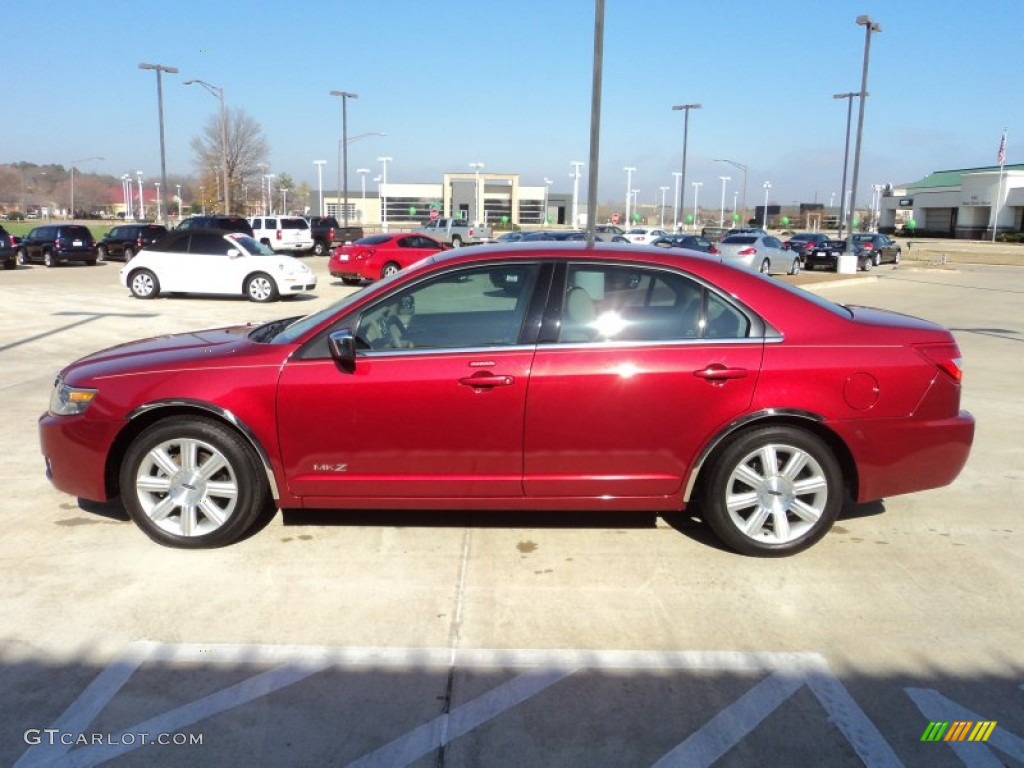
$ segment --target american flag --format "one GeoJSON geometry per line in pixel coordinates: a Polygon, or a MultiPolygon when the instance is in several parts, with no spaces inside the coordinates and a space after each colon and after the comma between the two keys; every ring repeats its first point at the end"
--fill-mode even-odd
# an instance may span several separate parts
{"type": "Polygon", "coordinates": [[[1006,157],[1006,132],[1004,129],[997,153],[997,164],[1001,166],[1004,165],[1006,157]]]}

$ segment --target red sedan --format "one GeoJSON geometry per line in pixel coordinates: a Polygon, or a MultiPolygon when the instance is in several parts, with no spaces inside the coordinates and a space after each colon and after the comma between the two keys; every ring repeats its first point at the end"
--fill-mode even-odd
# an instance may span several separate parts
{"type": "Polygon", "coordinates": [[[339,246],[335,249],[329,260],[329,271],[332,276],[339,278],[346,284],[357,284],[363,280],[377,280],[391,275],[430,255],[449,248],[431,237],[420,234],[385,233],[365,237],[353,243],[339,246]]]}
{"type": "Polygon", "coordinates": [[[39,427],[47,471],[57,489],[81,498],[102,501],[119,495],[132,518],[153,540],[176,547],[209,547],[235,542],[272,508],[605,510],[672,513],[693,507],[729,546],[748,555],[786,555],[807,548],[829,531],[847,495],[858,503],[953,483],[966,462],[974,436],[974,419],[961,408],[961,355],[951,331],[927,321],[878,309],[837,305],[757,273],[682,251],[624,245],[544,243],[456,250],[438,255],[307,317],[147,339],[92,354],[60,370],[39,427]]]}

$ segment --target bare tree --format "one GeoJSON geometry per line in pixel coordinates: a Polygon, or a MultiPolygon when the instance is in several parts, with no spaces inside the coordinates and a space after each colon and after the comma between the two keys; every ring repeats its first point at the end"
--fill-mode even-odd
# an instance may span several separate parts
{"type": "MultiPolygon", "coordinates": [[[[227,160],[228,182],[231,186],[233,206],[237,211],[242,203],[242,196],[237,193],[244,179],[257,174],[257,165],[265,162],[270,152],[259,123],[242,108],[228,108],[226,120],[227,160]]],[[[190,144],[195,154],[195,163],[201,175],[209,172],[220,173],[222,160],[220,112],[211,115],[205,124],[202,133],[192,138],[190,144]]]]}

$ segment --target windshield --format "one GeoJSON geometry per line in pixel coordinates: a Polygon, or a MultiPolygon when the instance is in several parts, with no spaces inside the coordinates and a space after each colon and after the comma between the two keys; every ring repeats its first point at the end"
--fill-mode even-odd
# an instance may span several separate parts
{"type": "Polygon", "coordinates": [[[268,246],[246,235],[235,235],[230,238],[246,252],[251,255],[275,255],[274,251],[268,246]]]}
{"type": "Polygon", "coordinates": [[[748,235],[732,235],[725,238],[720,242],[723,244],[752,244],[757,241],[757,237],[748,235]]]}

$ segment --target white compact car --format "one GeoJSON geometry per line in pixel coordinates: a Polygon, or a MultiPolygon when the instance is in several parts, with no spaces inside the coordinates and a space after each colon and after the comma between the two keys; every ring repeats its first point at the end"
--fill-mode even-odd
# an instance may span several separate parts
{"type": "Polygon", "coordinates": [[[633,227],[624,233],[624,237],[634,244],[649,244],[662,237],[667,237],[668,233],[660,228],[644,227],[633,227]]]}
{"type": "Polygon", "coordinates": [[[266,302],[315,290],[317,277],[306,264],[294,257],[278,254],[248,235],[217,230],[188,229],[174,231],[141,251],[119,271],[120,282],[139,299],[152,299],[164,292],[234,295],[241,295],[257,302],[266,302]]]}

